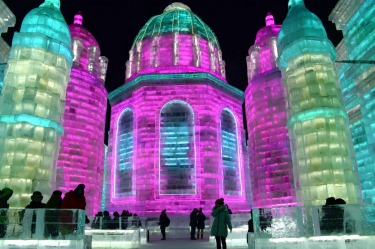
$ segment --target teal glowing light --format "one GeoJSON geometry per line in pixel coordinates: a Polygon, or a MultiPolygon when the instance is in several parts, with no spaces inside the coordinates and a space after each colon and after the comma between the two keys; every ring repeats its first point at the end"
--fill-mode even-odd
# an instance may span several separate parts
{"type": "Polygon", "coordinates": [[[144,26],[139,32],[134,41],[132,48],[134,48],[137,42],[142,40],[147,37],[150,37],[156,35],[161,35],[176,32],[183,34],[196,34],[204,38],[209,41],[212,41],[217,48],[220,48],[218,41],[213,31],[197,16],[191,11],[189,7],[181,3],[173,3],[166,8],[162,14],[152,17],[144,26]]]}
{"type": "Polygon", "coordinates": [[[287,124],[288,128],[292,127],[294,123],[299,122],[301,122],[313,119],[320,117],[327,117],[325,118],[336,117],[341,116],[343,119],[348,120],[348,117],[346,112],[340,109],[326,108],[322,107],[320,108],[312,109],[310,110],[298,113],[295,114],[290,117],[287,124]]]}
{"type": "Polygon", "coordinates": [[[72,64],[73,55],[71,51],[71,37],[70,32],[63,16],[60,10],[60,0],[46,0],[40,7],[32,10],[26,15],[22,23],[20,33],[15,33],[12,43],[12,47],[16,46],[25,47],[39,47],[47,50],[53,53],[59,54],[65,57],[68,64],[72,64]]]}
{"type": "Polygon", "coordinates": [[[228,109],[224,109],[221,115],[221,125],[222,153],[223,173],[224,195],[242,195],[242,189],[240,163],[240,158],[238,142],[237,138],[238,136],[237,124],[234,116],[232,112],[228,109]]]}
{"type": "Polygon", "coordinates": [[[288,63],[291,58],[294,58],[303,53],[322,53],[320,54],[328,53],[333,61],[335,60],[336,54],[333,46],[327,35],[322,23],[319,18],[305,7],[303,0],[289,0],[289,11],[287,17],[283,23],[278,36],[278,47],[280,54],[278,58],[278,62],[280,69],[286,68],[288,63]],[[304,36],[300,34],[308,34],[308,36],[304,36]]]}
{"type": "Polygon", "coordinates": [[[1,115],[0,118],[0,122],[9,123],[19,123],[24,122],[29,123],[33,125],[39,126],[47,128],[51,128],[55,130],[58,134],[62,134],[64,133],[64,129],[63,128],[60,124],[56,122],[51,120],[38,117],[26,114],[19,114],[17,115],[1,115]]]}
{"type": "Polygon", "coordinates": [[[130,108],[126,108],[121,114],[118,120],[117,125],[115,156],[114,179],[114,197],[120,197],[131,196],[133,193],[133,149],[134,117],[133,112],[130,108]]]}
{"type": "Polygon", "coordinates": [[[195,150],[194,121],[193,109],[186,103],[181,101],[173,101],[166,104],[162,109],[160,115],[160,152],[159,175],[159,195],[186,194],[196,194],[196,182],[195,177],[196,173],[195,150]]]}

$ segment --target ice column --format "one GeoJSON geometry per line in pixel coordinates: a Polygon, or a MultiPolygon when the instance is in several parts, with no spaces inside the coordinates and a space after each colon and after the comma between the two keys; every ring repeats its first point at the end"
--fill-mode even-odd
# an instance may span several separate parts
{"type": "Polygon", "coordinates": [[[360,178],[363,200],[367,203],[375,204],[375,128],[375,101],[374,97],[375,89],[375,65],[370,62],[375,60],[375,24],[374,20],[375,12],[375,8],[374,1],[368,1],[360,0],[356,1],[340,0],[330,15],[330,20],[335,23],[338,30],[342,30],[344,38],[337,48],[338,57],[338,61],[351,60],[351,63],[337,63],[341,86],[343,90],[346,111],[349,117],[350,127],[360,178]],[[362,61],[362,63],[354,63],[354,61],[362,61]]]}
{"type": "Polygon", "coordinates": [[[59,142],[63,129],[61,119],[63,114],[66,91],[66,86],[68,82],[72,63],[71,38],[68,27],[60,11],[60,0],[46,0],[40,7],[32,10],[27,14],[23,21],[20,32],[14,34],[8,64],[8,69],[5,76],[3,94],[0,101],[0,187],[6,186],[12,188],[14,192],[10,205],[14,207],[24,207],[30,200],[30,194],[36,190],[48,195],[54,186],[56,156],[59,146],[59,142]]]}
{"type": "Polygon", "coordinates": [[[65,132],[62,137],[60,151],[58,160],[57,187],[64,192],[74,189],[78,184],[83,183],[86,185],[85,191],[86,201],[87,202],[86,211],[88,215],[92,215],[101,210],[103,167],[104,149],[103,145],[104,141],[105,119],[107,104],[107,92],[104,86],[104,82],[108,60],[104,56],[100,57],[100,49],[98,44],[94,37],[82,26],[83,18],[81,14],[77,14],[74,19],[74,23],[68,26],[73,40],[72,45],[74,52],[75,59],[70,77],[72,77],[68,85],[66,97],[66,103],[64,117],[64,126],[65,132]],[[74,49],[77,44],[81,44],[79,49],[74,49]]]}
{"type": "Polygon", "coordinates": [[[360,196],[357,167],[354,158],[354,154],[348,126],[348,117],[345,111],[340,87],[334,66],[335,54],[334,47],[328,39],[324,28],[318,17],[306,9],[303,0],[290,0],[289,5],[289,11],[278,36],[279,60],[279,66],[282,71],[283,81],[286,92],[288,116],[288,126],[291,143],[297,195],[297,200],[306,205],[319,205],[324,204],[326,198],[330,196],[343,198],[349,203],[360,203],[360,196]]]}
{"type": "Polygon", "coordinates": [[[245,103],[247,119],[247,125],[249,136],[249,148],[253,198],[253,207],[273,207],[283,205],[291,205],[295,204],[295,194],[293,176],[293,169],[288,130],[286,125],[287,119],[286,105],[282,83],[281,73],[276,64],[277,54],[276,39],[280,29],[280,25],[275,25],[273,16],[269,13],[266,17],[266,26],[259,30],[257,34],[255,44],[250,47],[247,59],[248,67],[248,76],[249,84],[245,93],[245,103]]]}

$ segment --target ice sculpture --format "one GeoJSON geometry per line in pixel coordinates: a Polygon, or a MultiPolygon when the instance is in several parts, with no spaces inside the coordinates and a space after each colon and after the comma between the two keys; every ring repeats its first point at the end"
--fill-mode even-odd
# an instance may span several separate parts
{"type": "Polygon", "coordinates": [[[0,183],[1,188],[6,186],[15,190],[10,202],[11,207],[23,207],[29,202],[30,194],[37,189],[47,195],[51,192],[51,187],[55,185],[55,171],[57,154],[63,129],[61,120],[64,108],[66,89],[69,78],[72,60],[71,43],[71,36],[67,25],[59,9],[60,5],[59,0],[46,0],[40,7],[30,11],[23,20],[20,32],[14,34],[8,64],[8,68],[5,76],[3,94],[0,100],[0,183]]]}
{"type": "Polygon", "coordinates": [[[245,102],[248,132],[249,136],[249,148],[253,198],[252,205],[257,208],[266,207],[274,207],[284,205],[295,205],[295,194],[293,176],[293,169],[288,130],[286,125],[287,119],[286,103],[282,83],[281,73],[276,64],[278,54],[277,47],[277,36],[280,29],[280,25],[275,25],[274,18],[269,12],[266,17],[266,26],[260,29],[257,34],[255,44],[250,47],[247,59],[249,84],[245,92],[245,102]]]}
{"type": "Polygon", "coordinates": [[[248,211],[246,195],[244,154],[243,121],[242,110],[243,92],[229,85],[225,79],[225,66],[217,39],[211,29],[183,3],[173,3],[166,8],[162,14],[152,17],[139,32],[130,51],[127,64],[125,84],[108,95],[111,105],[111,121],[109,137],[108,167],[111,171],[111,196],[106,206],[110,210],[128,209],[133,212],[149,215],[157,215],[165,208],[171,213],[189,213],[192,207],[200,207],[209,212],[216,198],[223,197],[233,211],[248,211]]]}
{"type": "Polygon", "coordinates": [[[58,159],[56,181],[57,188],[65,192],[76,188],[78,184],[85,183],[86,209],[88,215],[93,215],[101,210],[102,186],[101,182],[103,170],[104,146],[103,148],[105,125],[105,120],[107,104],[107,92],[104,86],[105,77],[108,61],[105,57],[100,56],[100,49],[98,43],[92,35],[82,26],[83,18],[81,14],[76,14],[74,18],[74,23],[68,26],[72,37],[73,64],[67,89],[63,126],[65,131],[61,139],[61,145],[58,159]]]}
{"type": "MultiPolygon", "coordinates": [[[[8,28],[14,26],[15,24],[16,19],[14,15],[11,11],[2,0],[0,0],[0,34],[2,33],[6,33],[8,28]]],[[[10,50],[10,48],[8,44],[0,37],[0,96],[2,92],[4,75],[9,54],[10,50]]]]}
{"type": "Polygon", "coordinates": [[[345,199],[347,203],[357,203],[361,201],[357,168],[354,158],[352,144],[348,126],[348,117],[344,109],[341,91],[334,66],[335,54],[334,47],[328,39],[324,28],[319,18],[305,8],[303,0],[290,0],[288,14],[282,25],[278,38],[278,46],[280,55],[278,60],[279,66],[282,71],[283,81],[286,92],[288,115],[288,126],[291,143],[297,195],[297,200],[305,205],[317,205],[324,204],[325,199],[330,196],[339,197],[345,199]]]}
{"type": "Polygon", "coordinates": [[[343,91],[345,107],[349,117],[350,129],[358,166],[362,192],[363,202],[375,204],[375,132],[374,128],[375,122],[375,116],[374,109],[375,101],[373,97],[375,90],[374,82],[375,76],[375,65],[370,62],[375,60],[375,47],[374,43],[375,33],[375,25],[374,21],[375,11],[375,6],[373,1],[368,1],[360,0],[356,1],[340,0],[330,15],[330,20],[335,23],[338,30],[342,30],[344,38],[337,48],[338,61],[347,61],[352,63],[337,63],[339,73],[340,81],[343,91]],[[354,61],[363,61],[363,63],[354,63],[354,61]]]}

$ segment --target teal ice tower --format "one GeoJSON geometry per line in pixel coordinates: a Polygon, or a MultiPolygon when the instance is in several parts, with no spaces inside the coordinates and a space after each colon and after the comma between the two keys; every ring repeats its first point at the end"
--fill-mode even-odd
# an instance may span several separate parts
{"type": "Polygon", "coordinates": [[[357,162],[361,185],[363,202],[368,203],[375,204],[375,97],[375,64],[373,63],[375,59],[375,24],[374,20],[375,12],[375,1],[361,0],[354,1],[346,0],[340,0],[332,12],[329,18],[336,26],[337,30],[342,30],[344,38],[337,47],[338,61],[343,61],[346,63],[337,63],[338,70],[341,86],[343,91],[345,107],[349,117],[350,127],[357,162]]]}
{"type": "Polygon", "coordinates": [[[290,0],[288,14],[282,25],[278,38],[279,57],[278,63],[281,70],[286,94],[288,117],[287,123],[291,145],[297,201],[302,205],[323,205],[326,198],[332,196],[345,199],[347,203],[360,203],[361,199],[357,167],[355,162],[352,142],[348,126],[348,117],[344,107],[341,89],[334,65],[336,55],[333,44],[328,40],[326,32],[319,18],[308,10],[305,6],[303,0],[290,0]]]}
{"type": "Polygon", "coordinates": [[[24,207],[30,200],[30,194],[36,190],[40,191],[44,194],[50,194],[55,181],[56,158],[59,146],[61,134],[63,133],[62,120],[67,85],[69,78],[72,63],[71,38],[68,27],[60,11],[60,0],[46,0],[39,7],[32,10],[26,15],[22,23],[20,32],[15,34],[12,42],[7,71],[5,75],[3,94],[0,100],[0,188],[7,187],[14,189],[14,194],[10,201],[11,207],[24,207]]]}

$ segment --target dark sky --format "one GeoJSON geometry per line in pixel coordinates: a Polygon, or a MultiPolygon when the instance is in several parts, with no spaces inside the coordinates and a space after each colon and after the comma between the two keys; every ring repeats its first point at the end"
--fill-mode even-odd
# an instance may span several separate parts
{"type": "MultiPolygon", "coordinates": [[[[68,24],[72,24],[74,15],[81,10],[83,17],[83,24],[93,35],[97,40],[101,49],[101,54],[110,59],[107,73],[106,88],[109,93],[124,83],[125,73],[125,63],[128,58],[132,43],[138,32],[152,16],[161,14],[164,8],[175,1],[171,0],[61,0],[61,11],[68,24]]],[[[256,32],[265,25],[265,17],[268,11],[274,15],[276,24],[281,24],[287,15],[288,5],[288,0],[182,0],[181,2],[189,6],[193,12],[201,18],[215,33],[218,39],[226,65],[227,79],[228,83],[242,90],[247,88],[247,77],[246,58],[250,46],[254,43],[256,32]]],[[[328,19],[328,17],[338,0],[305,0],[306,7],[321,19],[334,46],[342,39],[342,35],[328,19]]],[[[45,0],[3,0],[16,16],[17,22],[15,27],[9,29],[8,33],[1,35],[10,44],[15,31],[19,31],[21,23],[24,17],[30,10],[39,6],[45,0]]],[[[107,121],[106,130],[109,126],[107,121]]]]}

